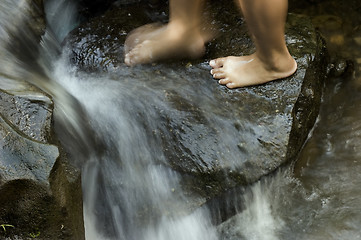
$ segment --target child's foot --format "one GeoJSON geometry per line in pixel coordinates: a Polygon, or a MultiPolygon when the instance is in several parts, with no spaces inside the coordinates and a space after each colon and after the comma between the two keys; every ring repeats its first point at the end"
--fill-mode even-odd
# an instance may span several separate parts
{"type": "Polygon", "coordinates": [[[290,56],[283,57],[274,62],[276,64],[267,63],[259,59],[256,54],[251,54],[253,55],[237,57],[231,56],[223,58],[220,58],[210,61],[210,65],[212,68],[211,73],[215,79],[219,79],[219,84],[225,85],[229,88],[235,88],[262,84],[270,81],[287,77],[293,74],[297,68],[297,62],[290,56]]]}
{"type": "Polygon", "coordinates": [[[158,27],[141,27],[140,30],[136,31],[127,38],[125,50],[125,63],[130,66],[138,64],[150,63],[161,60],[175,58],[197,58],[203,55],[205,51],[204,45],[206,40],[204,36],[195,28],[190,30],[185,31],[178,27],[169,25],[158,27]]]}

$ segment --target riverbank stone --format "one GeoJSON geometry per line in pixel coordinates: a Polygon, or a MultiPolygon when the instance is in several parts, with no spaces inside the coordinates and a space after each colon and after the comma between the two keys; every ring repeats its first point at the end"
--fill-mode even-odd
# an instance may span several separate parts
{"type": "Polygon", "coordinates": [[[314,28],[309,18],[302,15],[288,14],[286,29],[286,41],[291,53],[297,61],[298,69],[295,74],[285,79],[277,80],[263,85],[231,90],[219,85],[210,75],[208,62],[213,58],[231,55],[243,55],[252,53],[255,49],[247,30],[246,24],[235,8],[228,8],[217,2],[212,2],[215,6],[207,6],[207,17],[213,20],[208,27],[219,32],[218,37],[206,44],[207,52],[203,58],[196,60],[177,60],[160,63],[129,67],[123,63],[123,44],[127,34],[134,28],[151,22],[151,18],[140,10],[144,8],[140,5],[111,9],[103,15],[92,19],[73,31],[66,39],[72,61],[80,71],[89,71],[101,74],[106,72],[112,80],[123,82],[135,96],[128,94],[129,102],[141,101],[157,113],[159,123],[156,127],[147,125],[142,109],[135,104],[131,109],[139,115],[138,121],[142,124],[149,135],[160,139],[165,156],[170,167],[182,173],[184,177],[184,188],[209,199],[237,186],[245,186],[256,181],[266,175],[270,174],[283,165],[295,161],[314,124],[318,114],[327,64],[327,54],[324,41],[314,28]],[[162,104],[158,104],[148,97],[149,91],[156,92],[162,104]]]}

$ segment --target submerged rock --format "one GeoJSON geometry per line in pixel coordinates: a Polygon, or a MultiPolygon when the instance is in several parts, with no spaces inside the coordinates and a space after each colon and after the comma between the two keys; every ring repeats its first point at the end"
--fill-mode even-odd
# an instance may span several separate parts
{"type": "Polygon", "coordinates": [[[298,63],[298,71],[288,78],[275,81],[259,86],[230,90],[216,82],[209,73],[208,61],[216,57],[249,54],[253,52],[254,48],[243,19],[237,14],[236,10],[227,8],[216,1],[215,6],[207,8],[212,21],[209,27],[213,29],[218,28],[220,33],[218,38],[211,41],[207,46],[207,53],[202,59],[191,61],[176,61],[132,67],[127,67],[123,62],[123,45],[126,35],[134,28],[150,22],[149,13],[144,6],[132,6],[112,9],[103,15],[92,19],[72,32],[67,40],[73,63],[82,71],[107,72],[112,80],[121,82],[123,87],[128,89],[126,96],[118,96],[125,100],[121,106],[124,110],[131,109],[136,117],[134,121],[139,123],[148,134],[150,141],[157,145],[161,145],[161,151],[165,154],[167,164],[183,174],[184,188],[208,199],[237,186],[245,186],[273,172],[281,166],[295,160],[317,118],[326,71],[327,61],[324,41],[315,30],[307,17],[301,15],[289,14],[286,29],[286,39],[290,51],[298,63]],[[147,121],[147,112],[154,112],[156,126],[147,121]]]}

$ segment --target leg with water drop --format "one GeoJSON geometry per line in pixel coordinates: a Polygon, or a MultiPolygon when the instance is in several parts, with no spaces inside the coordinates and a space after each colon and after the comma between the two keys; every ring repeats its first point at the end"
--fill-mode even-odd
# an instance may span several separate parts
{"type": "Polygon", "coordinates": [[[214,78],[219,79],[220,84],[225,85],[229,88],[234,88],[262,84],[274,80],[287,77],[293,74],[297,68],[297,64],[290,54],[285,43],[284,30],[287,13],[288,4],[288,0],[238,0],[250,32],[256,47],[256,52],[249,56],[232,56],[216,59],[209,62],[212,68],[211,72],[214,78]]]}
{"type": "Polygon", "coordinates": [[[134,30],[129,34],[125,43],[125,63],[130,66],[138,64],[149,63],[172,58],[196,58],[201,56],[205,53],[204,44],[206,40],[206,34],[202,33],[200,25],[201,23],[201,13],[203,6],[203,0],[170,0],[170,20],[168,24],[164,26],[154,25],[156,24],[146,25],[134,30]]]}

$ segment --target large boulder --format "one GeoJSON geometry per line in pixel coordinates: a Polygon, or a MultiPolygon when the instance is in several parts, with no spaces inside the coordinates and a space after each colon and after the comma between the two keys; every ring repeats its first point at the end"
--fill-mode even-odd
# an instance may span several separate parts
{"type": "MultiPolygon", "coordinates": [[[[208,43],[205,58],[192,61],[176,61],[128,68],[123,62],[124,39],[132,29],[155,20],[165,21],[166,10],[151,10],[143,5],[132,5],[112,8],[103,15],[93,18],[72,32],[65,43],[70,48],[73,63],[82,71],[106,72],[112,81],[120,81],[128,90],[121,89],[122,108],[129,108],[135,124],[142,127],[149,139],[149,143],[162,151],[166,158],[165,164],[181,173],[183,188],[202,199],[199,203],[203,203],[238,186],[245,186],[273,172],[281,166],[295,160],[317,117],[327,65],[324,43],[307,17],[289,14],[286,31],[287,43],[300,68],[290,77],[259,86],[230,90],[215,82],[209,73],[208,61],[214,57],[248,54],[255,50],[246,29],[246,25],[237,10],[215,0],[208,8],[208,18],[215,19],[208,27],[219,30],[219,37],[208,43]],[[149,124],[146,113],[151,113],[157,124],[149,124]]],[[[19,234],[38,234],[45,239],[84,239],[80,183],[80,174],[68,162],[61,148],[56,146],[56,137],[52,136],[51,125],[53,104],[51,98],[36,88],[28,87],[12,90],[6,85],[1,85],[1,146],[2,153],[0,177],[0,223],[12,224],[16,228],[0,233],[5,236],[11,232],[19,234]]],[[[35,29],[35,37],[42,32],[35,29]]],[[[15,82],[10,78],[6,82],[15,82]]]]}
{"type": "MultiPolygon", "coordinates": [[[[208,27],[219,30],[219,37],[208,43],[205,58],[192,61],[174,61],[128,68],[123,62],[124,41],[128,33],[134,28],[150,22],[153,18],[145,5],[137,5],[118,8],[114,7],[103,15],[95,18],[75,29],[68,37],[67,42],[73,63],[82,71],[107,72],[113,80],[125,83],[129,92],[126,96],[136,119],[151,138],[159,139],[164,153],[170,166],[183,174],[185,188],[208,199],[237,186],[245,186],[273,172],[284,164],[295,161],[300,150],[314,124],[318,114],[323,84],[326,75],[327,59],[324,41],[316,31],[307,17],[301,15],[289,14],[286,29],[286,39],[290,51],[298,63],[298,71],[288,78],[275,81],[259,86],[231,90],[217,84],[209,73],[208,61],[216,57],[249,54],[255,50],[248,33],[245,23],[236,9],[214,0],[208,8],[208,18],[215,19],[208,27]],[[158,122],[157,126],[150,126],[144,116],[144,106],[154,111],[158,122]],[[156,93],[162,104],[157,103],[148,92],[156,93]]],[[[128,103],[121,107],[126,108],[128,103]]]]}

